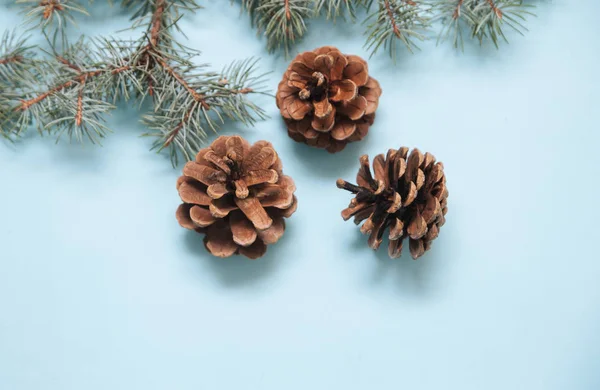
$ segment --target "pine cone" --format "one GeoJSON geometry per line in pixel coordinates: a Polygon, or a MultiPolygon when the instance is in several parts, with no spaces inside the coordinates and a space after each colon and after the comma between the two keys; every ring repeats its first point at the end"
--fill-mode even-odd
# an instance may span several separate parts
{"type": "Polygon", "coordinates": [[[337,186],[356,195],[350,203],[349,207],[342,211],[343,220],[347,220],[354,216],[354,220],[357,225],[366,219],[360,229],[363,234],[370,234],[368,245],[376,251],[381,243],[385,231],[389,226],[389,256],[395,258],[400,257],[404,238],[408,237],[411,255],[415,259],[423,255],[430,247],[445,222],[448,194],[442,162],[435,162],[435,157],[427,152],[424,156],[418,149],[413,149],[408,157],[408,148],[403,147],[398,150],[390,149],[386,157],[382,154],[376,156],[373,160],[374,179],[371,173],[368,156],[364,155],[360,159],[361,166],[357,176],[357,186],[340,179],[337,182],[337,186]]]}
{"type": "Polygon", "coordinates": [[[285,228],[284,219],[292,215],[297,208],[297,200],[294,194],[295,186],[291,177],[283,175],[281,161],[269,142],[259,141],[250,147],[249,142],[238,136],[220,136],[208,147],[198,153],[194,162],[188,162],[183,169],[183,175],[177,180],[177,188],[183,203],[179,206],[176,215],[181,226],[205,234],[204,243],[209,252],[218,257],[228,257],[238,253],[253,259],[261,257],[266,251],[266,245],[276,243],[283,235],[285,228]]]}
{"type": "Polygon", "coordinates": [[[276,99],[277,106],[286,123],[289,136],[296,141],[327,150],[332,153],[340,151],[350,142],[362,140],[367,134],[370,126],[374,120],[375,114],[382,91],[378,82],[368,75],[368,67],[366,61],[356,55],[344,55],[337,48],[327,46],[297,55],[288,68],[279,84],[276,99]]]}

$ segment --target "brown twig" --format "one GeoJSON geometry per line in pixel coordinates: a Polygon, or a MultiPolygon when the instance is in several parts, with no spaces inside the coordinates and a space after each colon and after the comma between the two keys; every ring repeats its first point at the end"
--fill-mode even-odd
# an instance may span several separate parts
{"type": "Polygon", "coordinates": [[[238,90],[231,91],[237,94],[246,94],[254,92],[252,88],[245,87],[247,88],[245,88],[238,90]]]}
{"type": "MultiPolygon", "coordinates": [[[[204,97],[191,87],[182,76],[163,59],[161,55],[156,52],[156,48],[159,42],[161,31],[163,24],[163,20],[166,7],[166,0],[156,0],[155,9],[152,16],[151,27],[149,35],[149,43],[145,48],[144,59],[148,64],[157,63],[169,74],[198,102],[206,109],[210,109],[209,105],[205,102],[204,97]]],[[[153,89],[151,79],[149,79],[149,94],[153,96],[153,89]]]]}
{"type": "Polygon", "coordinates": [[[502,12],[495,4],[493,0],[487,0],[487,1],[490,6],[492,10],[500,20],[502,17],[502,12]]]}
{"type": "Polygon", "coordinates": [[[63,5],[62,5],[56,0],[42,0],[39,5],[45,7],[43,14],[43,18],[45,19],[49,19],[55,11],[63,11],[64,9],[63,5]]]}
{"type": "Polygon", "coordinates": [[[289,20],[291,19],[291,15],[289,3],[289,0],[285,0],[284,4],[285,8],[286,19],[289,20]]]}
{"type": "Polygon", "coordinates": [[[23,57],[18,55],[14,56],[5,58],[0,58],[0,65],[6,65],[10,63],[18,63],[22,61],[23,59],[23,57]]]}
{"type": "Polygon", "coordinates": [[[166,8],[166,0],[156,0],[155,7],[156,7],[152,19],[150,33],[150,44],[153,48],[157,46],[160,38],[160,34],[162,26],[164,13],[166,8]]]}
{"type": "Polygon", "coordinates": [[[393,12],[390,5],[389,0],[385,0],[384,3],[386,9],[388,14],[388,16],[390,19],[394,34],[398,37],[402,36],[397,26],[395,19],[394,20],[393,12]]]}
{"type": "Polygon", "coordinates": [[[166,141],[165,142],[163,147],[168,147],[173,141],[189,119],[192,113],[192,111],[197,107],[193,106],[192,107],[186,114],[181,122],[170,132],[168,137],[166,141]]]}
{"type": "MultiPolygon", "coordinates": [[[[145,49],[145,61],[150,64],[157,63],[189,93],[197,103],[201,105],[204,109],[209,110],[210,106],[206,102],[204,96],[191,87],[187,81],[156,52],[156,49],[160,39],[161,30],[163,25],[164,12],[166,8],[166,0],[157,0],[155,6],[156,7],[153,14],[149,36],[149,42],[145,49]]],[[[170,133],[163,146],[166,147],[170,145],[189,119],[196,106],[195,104],[186,114],[183,119],[170,133]]],[[[152,97],[153,91],[152,79],[150,78],[148,83],[149,93],[152,97]]]]}
{"type": "Polygon", "coordinates": [[[167,64],[164,60],[160,59],[158,62],[164,70],[168,73],[193,97],[195,101],[199,103],[206,109],[210,109],[210,106],[206,103],[205,98],[202,94],[199,93],[190,86],[183,77],[167,64]]]}
{"type": "Polygon", "coordinates": [[[25,111],[32,106],[41,102],[51,96],[78,83],[83,84],[90,78],[98,76],[108,71],[114,75],[131,69],[131,67],[127,65],[112,69],[107,69],[97,70],[81,73],[76,77],[50,89],[34,98],[27,100],[21,100],[21,104],[14,109],[17,110],[25,111]]]}
{"type": "Polygon", "coordinates": [[[76,71],[80,73],[81,73],[81,68],[74,64],[69,61],[63,57],[59,56],[56,57],[59,62],[76,71]]]}
{"type": "Polygon", "coordinates": [[[83,114],[83,95],[85,84],[85,79],[81,84],[79,94],[78,93],[77,109],[75,117],[75,122],[77,126],[81,126],[82,122],[83,114]]]}
{"type": "Polygon", "coordinates": [[[456,8],[452,16],[454,20],[458,19],[460,16],[461,12],[461,8],[463,4],[464,0],[459,0],[456,8]]]}
{"type": "Polygon", "coordinates": [[[149,96],[154,96],[154,95],[153,79],[149,77],[148,81],[148,90],[149,96]]]}

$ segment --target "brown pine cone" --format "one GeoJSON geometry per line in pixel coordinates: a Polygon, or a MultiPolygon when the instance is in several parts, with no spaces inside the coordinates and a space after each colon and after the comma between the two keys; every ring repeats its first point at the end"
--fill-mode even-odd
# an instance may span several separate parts
{"type": "Polygon", "coordinates": [[[367,63],[360,57],[353,55],[344,55],[336,47],[326,46],[312,51],[302,53],[296,56],[284,74],[276,95],[276,103],[286,123],[289,136],[296,141],[327,150],[332,153],[340,151],[350,142],[362,140],[367,134],[370,126],[373,122],[382,90],[377,80],[369,76],[367,63]]]}
{"type": "Polygon", "coordinates": [[[183,202],[178,209],[176,215],[181,226],[205,234],[204,243],[209,252],[218,257],[228,257],[238,253],[253,259],[261,257],[266,251],[267,245],[277,242],[283,234],[285,229],[284,219],[292,215],[297,208],[297,200],[294,194],[295,186],[291,177],[283,175],[281,161],[270,143],[266,141],[259,141],[250,147],[249,142],[238,136],[220,136],[208,147],[199,151],[194,162],[188,162],[183,169],[183,175],[177,180],[177,189],[183,202]]]}
{"type": "Polygon", "coordinates": [[[403,147],[398,150],[390,149],[386,157],[382,154],[376,156],[373,160],[374,179],[371,173],[368,156],[364,154],[360,159],[361,166],[357,176],[357,186],[340,179],[337,182],[337,186],[355,194],[348,208],[342,211],[343,220],[347,220],[354,216],[354,220],[357,225],[366,219],[360,229],[363,234],[370,234],[368,245],[376,251],[381,243],[385,231],[389,226],[389,256],[395,258],[401,255],[403,240],[408,236],[411,255],[415,259],[423,255],[430,247],[445,222],[448,194],[442,162],[435,162],[435,157],[428,153],[424,155],[416,148],[408,156],[408,148],[403,147]]]}

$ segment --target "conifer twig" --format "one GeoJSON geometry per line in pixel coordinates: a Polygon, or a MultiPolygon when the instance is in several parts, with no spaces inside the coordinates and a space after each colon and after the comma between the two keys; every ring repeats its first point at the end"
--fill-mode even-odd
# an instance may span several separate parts
{"type": "Polygon", "coordinates": [[[505,32],[505,27],[508,27],[522,36],[528,29],[523,25],[528,16],[535,15],[531,12],[532,6],[520,0],[437,0],[433,6],[438,19],[442,19],[443,27],[438,37],[438,42],[450,40],[455,48],[464,49],[464,40],[465,34],[464,30],[468,30],[470,37],[477,39],[481,43],[487,39],[491,40],[495,46],[499,47],[500,40],[508,42],[505,32]]]}
{"type": "MultiPolygon", "coordinates": [[[[179,154],[189,160],[195,155],[206,138],[208,129],[216,132],[226,117],[250,125],[265,116],[264,111],[247,99],[248,94],[261,93],[262,76],[255,76],[256,61],[252,60],[234,63],[221,74],[206,71],[207,65],[197,65],[192,62],[199,53],[177,43],[171,33],[182,13],[199,9],[195,0],[127,0],[127,6],[137,6],[133,27],[147,23],[147,31],[139,40],[123,41],[111,39],[82,40],[65,46],[61,53],[53,47],[47,58],[41,60],[26,73],[20,73],[20,84],[12,88],[11,94],[2,93],[0,107],[7,107],[5,117],[0,117],[1,128],[5,136],[17,135],[33,124],[38,127],[38,131],[54,133],[59,136],[66,132],[69,138],[81,141],[86,138],[95,144],[110,131],[104,124],[105,118],[119,98],[130,99],[133,93],[139,102],[151,95],[154,108],[142,118],[151,131],[145,134],[156,138],[153,148],[159,150],[168,149],[173,163],[177,165],[179,154]],[[226,84],[218,80],[230,80],[226,84]]],[[[8,45],[0,46],[0,66],[0,74],[20,52],[8,45]]]]}
{"type": "Polygon", "coordinates": [[[41,28],[44,33],[51,37],[56,44],[58,37],[63,45],[66,45],[66,28],[68,24],[72,24],[76,26],[75,15],[80,15],[89,16],[87,9],[75,0],[16,0],[16,4],[25,4],[23,11],[25,18],[25,23],[29,24],[35,27],[41,28]]]}
{"type": "Polygon", "coordinates": [[[252,23],[257,29],[259,34],[264,34],[267,39],[267,48],[269,52],[273,52],[279,49],[283,50],[287,56],[292,45],[303,37],[306,31],[306,20],[314,15],[314,11],[313,0],[242,0],[242,6],[247,11],[251,18],[252,23]]]}
{"type": "Polygon", "coordinates": [[[429,19],[426,15],[426,10],[421,2],[410,0],[377,0],[377,11],[371,14],[367,19],[367,39],[366,46],[374,56],[382,45],[389,53],[390,56],[395,60],[397,48],[396,42],[399,41],[403,43],[411,53],[418,48],[415,41],[418,40],[422,41],[426,39],[425,32],[429,27],[429,19]]]}
{"type": "Polygon", "coordinates": [[[419,48],[416,43],[431,37],[433,21],[442,21],[442,29],[438,36],[438,43],[452,37],[454,47],[463,47],[463,28],[471,29],[469,36],[482,43],[489,38],[497,47],[500,40],[507,41],[504,30],[505,25],[522,35],[526,30],[524,24],[528,16],[532,16],[531,7],[522,0],[288,0],[241,0],[243,9],[249,14],[254,27],[267,38],[267,48],[271,52],[281,49],[288,55],[293,45],[305,35],[308,30],[311,19],[322,15],[333,22],[340,18],[347,22],[356,22],[363,14],[358,12],[362,9],[366,10],[363,22],[365,26],[367,39],[365,46],[373,55],[383,47],[394,60],[396,56],[398,43],[403,44],[410,53],[419,48]]]}

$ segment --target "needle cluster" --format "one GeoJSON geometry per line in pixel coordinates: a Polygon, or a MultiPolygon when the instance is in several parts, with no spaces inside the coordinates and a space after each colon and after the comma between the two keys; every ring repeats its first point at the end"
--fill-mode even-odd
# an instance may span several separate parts
{"type": "MultiPolygon", "coordinates": [[[[145,135],[155,138],[153,148],[159,151],[168,150],[174,166],[180,157],[191,161],[210,132],[217,132],[226,119],[237,120],[249,125],[266,116],[264,111],[247,98],[252,94],[262,93],[262,76],[256,74],[256,60],[251,59],[234,62],[220,72],[210,71],[208,64],[199,64],[195,61],[199,53],[177,42],[172,34],[183,14],[197,10],[196,0],[124,0],[122,5],[133,9],[132,28],[147,26],[139,39],[121,40],[111,38],[81,39],[74,43],[61,42],[49,38],[50,48],[40,55],[40,49],[27,45],[27,40],[6,32],[0,44],[0,134],[12,140],[33,126],[41,133],[50,133],[59,139],[64,136],[71,140],[98,143],[111,131],[104,121],[117,102],[134,100],[141,104],[145,99],[151,100],[153,107],[142,119],[150,131],[145,135]]],[[[67,11],[67,1],[54,0],[50,18],[67,11]]],[[[43,19],[48,15],[43,13],[39,17],[43,19]]],[[[65,29],[64,22],[59,29],[65,29]]]]}
{"type": "Polygon", "coordinates": [[[382,48],[389,53],[390,57],[395,59],[398,47],[404,46],[411,52],[418,48],[418,42],[437,34],[439,42],[448,40],[457,48],[464,49],[464,38],[473,38],[482,43],[489,38],[497,47],[500,41],[507,41],[506,32],[507,28],[522,34],[527,30],[525,24],[527,17],[532,15],[530,6],[522,0],[242,0],[242,7],[247,11],[259,33],[266,37],[268,50],[272,52],[281,49],[288,54],[292,46],[308,32],[311,18],[324,17],[332,22],[341,21],[351,23],[362,22],[366,38],[365,46],[373,55],[382,48]]]}

